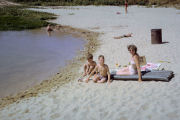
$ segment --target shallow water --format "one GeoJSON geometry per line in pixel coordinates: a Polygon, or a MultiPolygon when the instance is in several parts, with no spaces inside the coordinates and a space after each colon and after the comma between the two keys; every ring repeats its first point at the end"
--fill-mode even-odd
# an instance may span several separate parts
{"type": "Polygon", "coordinates": [[[78,50],[83,49],[85,42],[82,38],[73,37],[72,35],[64,34],[57,32],[52,32],[51,36],[48,36],[45,29],[36,29],[38,30],[18,31],[12,31],[0,32],[0,97],[3,97],[7,95],[12,95],[18,92],[26,89],[32,86],[41,82],[41,81],[49,78],[59,70],[59,68],[64,66],[68,63],[66,62],[74,58],[78,50]]]}

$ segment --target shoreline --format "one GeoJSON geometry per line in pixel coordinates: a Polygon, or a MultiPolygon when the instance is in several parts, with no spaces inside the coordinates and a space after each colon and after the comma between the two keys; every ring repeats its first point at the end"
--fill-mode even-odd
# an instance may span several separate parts
{"type": "Polygon", "coordinates": [[[80,75],[78,69],[81,68],[84,63],[85,62],[87,53],[92,53],[96,51],[99,45],[99,43],[97,39],[100,34],[100,33],[87,30],[78,28],[74,28],[69,26],[59,25],[61,27],[59,27],[60,29],[56,32],[63,32],[61,33],[71,34],[74,36],[80,37],[87,42],[84,46],[84,49],[82,50],[77,51],[77,55],[71,60],[67,62],[69,63],[64,67],[60,68],[59,72],[54,74],[49,80],[44,80],[39,84],[32,87],[24,91],[20,92],[15,95],[11,95],[4,97],[0,98],[0,109],[1,109],[11,104],[17,102],[17,104],[20,100],[28,98],[37,96],[37,95],[49,92],[54,88],[57,89],[63,85],[67,83],[76,78],[80,77],[80,75]]]}

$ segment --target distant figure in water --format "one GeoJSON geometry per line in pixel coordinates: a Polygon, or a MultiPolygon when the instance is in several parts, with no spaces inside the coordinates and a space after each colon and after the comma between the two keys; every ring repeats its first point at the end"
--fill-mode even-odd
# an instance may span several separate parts
{"type": "Polygon", "coordinates": [[[52,26],[51,28],[51,24],[48,24],[47,29],[48,32],[53,31],[52,26]]]}
{"type": "Polygon", "coordinates": [[[50,23],[49,25],[48,23],[48,25],[46,29],[49,37],[50,35],[51,37],[51,33],[53,30],[50,23]]]}
{"type": "Polygon", "coordinates": [[[126,37],[132,37],[132,33],[128,33],[130,34],[125,34],[121,36],[115,37],[113,38],[116,39],[120,39],[126,37]]]}
{"type": "Polygon", "coordinates": [[[127,13],[127,10],[128,4],[127,0],[125,0],[125,13],[127,13]]]}

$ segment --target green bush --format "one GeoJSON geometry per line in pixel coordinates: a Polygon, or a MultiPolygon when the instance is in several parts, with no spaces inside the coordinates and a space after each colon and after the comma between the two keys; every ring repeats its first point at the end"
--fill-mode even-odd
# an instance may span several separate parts
{"type": "Polygon", "coordinates": [[[33,11],[29,10],[25,10],[24,7],[2,7],[4,8],[0,8],[0,30],[17,30],[30,29],[37,28],[45,26],[47,26],[48,22],[44,20],[52,19],[54,19],[56,18],[54,14],[52,14],[40,12],[33,11]]]}
{"type": "MultiPolygon", "coordinates": [[[[11,0],[11,1],[23,3],[31,5],[37,5],[35,6],[45,5],[52,6],[63,5],[61,6],[66,5],[124,5],[124,1],[126,0],[11,0]]],[[[135,5],[133,4],[144,5],[153,4],[157,5],[158,3],[158,5],[169,4],[180,4],[180,0],[127,0],[129,5],[135,5]]]]}

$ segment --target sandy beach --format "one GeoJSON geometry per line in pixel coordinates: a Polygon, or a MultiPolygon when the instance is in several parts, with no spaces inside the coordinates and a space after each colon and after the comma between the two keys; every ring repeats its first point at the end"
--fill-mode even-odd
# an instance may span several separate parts
{"type": "MultiPolygon", "coordinates": [[[[57,19],[50,22],[52,22],[67,26],[71,26],[71,30],[75,28],[79,29],[82,36],[84,34],[83,30],[87,30],[85,37],[95,35],[95,39],[89,38],[88,46],[86,46],[85,52],[89,51],[94,54],[94,58],[97,62],[97,57],[102,53],[105,57],[105,63],[108,64],[110,69],[114,69],[116,62],[122,66],[127,65],[131,57],[127,50],[127,44],[135,44],[138,48],[138,53],[143,56],[145,54],[147,62],[160,63],[162,64],[160,69],[170,70],[174,71],[175,77],[169,82],[160,82],[150,81],[146,82],[128,81],[114,81],[110,84],[96,84],[91,81],[88,83],[82,83],[76,82],[83,70],[81,66],[85,63],[84,54],[80,57],[83,61],[76,62],[67,67],[65,70],[55,76],[52,81],[45,81],[43,87],[37,88],[26,94],[28,96],[21,100],[19,99],[10,100],[7,98],[1,101],[0,120],[29,120],[33,119],[44,120],[83,120],[85,119],[92,120],[157,120],[161,119],[168,120],[176,120],[180,119],[180,91],[179,93],[180,85],[180,50],[179,46],[180,30],[180,10],[173,8],[149,8],[138,6],[130,6],[128,9],[128,14],[125,14],[124,7],[112,6],[76,6],[74,7],[52,7],[45,9],[36,9],[36,10],[54,13],[59,15],[57,19]],[[151,45],[151,30],[156,28],[161,28],[163,44],[151,45]],[[114,37],[129,33],[133,33],[132,37],[119,39],[114,39],[114,37]],[[73,75],[66,78],[63,74],[71,74],[73,75]],[[62,75],[64,81],[61,81],[62,75]],[[63,82],[61,86],[57,85],[63,82]],[[120,15],[115,13],[120,12],[120,15]]],[[[24,97],[22,92],[18,98],[24,97]]]]}

